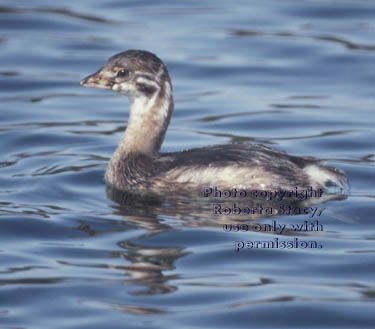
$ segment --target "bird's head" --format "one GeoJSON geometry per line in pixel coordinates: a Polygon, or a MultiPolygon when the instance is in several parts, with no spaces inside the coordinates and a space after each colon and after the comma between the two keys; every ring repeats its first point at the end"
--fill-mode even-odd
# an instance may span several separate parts
{"type": "Polygon", "coordinates": [[[153,95],[161,90],[166,82],[170,84],[170,80],[168,72],[163,62],[155,55],[148,51],[134,50],[129,50],[115,55],[109,58],[105,65],[95,73],[84,78],[79,84],[86,87],[101,88],[116,91],[126,95],[133,100],[138,97],[144,97],[151,98],[153,95]]]}

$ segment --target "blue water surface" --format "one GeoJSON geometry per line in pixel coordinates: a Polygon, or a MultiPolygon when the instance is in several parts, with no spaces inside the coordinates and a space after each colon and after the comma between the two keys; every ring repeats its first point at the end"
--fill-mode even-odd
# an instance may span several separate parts
{"type": "Polygon", "coordinates": [[[0,328],[226,328],[374,328],[375,223],[374,219],[375,103],[375,2],[366,0],[306,1],[287,0],[217,1],[113,1],[94,0],[54,2],[43,0],[2,0],[0,6],[0,229],[0,328]],[[129,104],[125,97],[103,90],[82,88],[78,83],[83,77],[96,71],[111,55],[129,49],[145,49],[155,53],[167,63],[173,83],[176,109],[161,151],[172,151],[231,142],[260,143],[296,155],[317,157],[345,171],[351,187],[342,198],[316,205],[323,213],[314,219],[310,215],[278,216],[250,220],[245,216],[238,216],[242,230],[228,232],[222,227],[233,223],[233,218],[213,214],[211,204],[198,198],[176,203],[168,201],[134,200],[121,205],[106,189],[103,179],[106,164],[119,141],[127,124],[129,104]],[[322,248],[236,248],[241,242],[272,241],[276,239],[288,241],[316,241],[322,248]],[[320,223],[322,230],[294,231],[291,227],[305,223],[320,223]],[[290,228],[282,233],[258,230],[268,224],[284,225],[290,228]]]}

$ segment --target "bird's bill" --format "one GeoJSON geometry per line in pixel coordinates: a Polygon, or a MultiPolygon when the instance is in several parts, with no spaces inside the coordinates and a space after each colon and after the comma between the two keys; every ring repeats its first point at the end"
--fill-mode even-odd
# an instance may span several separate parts
{"type": "Polygon", "coordinates": [[[103,71],[103,69],[100,69],[99,71],[93,74],[86,77],[80,81],[80,85],[87,87],[98,88],[109,89],[111,90],[113,85],[113,81],[110,76],[103,71]]]}

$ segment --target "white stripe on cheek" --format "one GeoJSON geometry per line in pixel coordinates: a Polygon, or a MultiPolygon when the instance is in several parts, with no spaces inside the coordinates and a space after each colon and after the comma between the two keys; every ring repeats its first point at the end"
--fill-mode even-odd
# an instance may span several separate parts
{"type": "Polygon", "coordinates": [[[143,77],[139,77],[137,78],[136,79],[136,83],[144,84],[146,85],[150,85],[154,87],[158,90],[160,89],[159,85],[154,81],[147,79],[143,77]]]}

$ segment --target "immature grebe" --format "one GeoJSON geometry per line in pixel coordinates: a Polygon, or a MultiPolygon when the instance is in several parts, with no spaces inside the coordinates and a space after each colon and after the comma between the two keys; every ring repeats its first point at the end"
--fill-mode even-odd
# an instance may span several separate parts
{"type": "Polygon", "coordinates": [[[174,107],[171,81],[166,67],[158,57],[150,52],[138,50],[130,50],[112,56],[99,71],[80,81],[83,86],[113,90],[128,96],[131,102],[131,109],[128,125],[124,136],[109,162],[105,176],[106,182],[116,189],[123,190],[133,189],[152,192],[200,189],[206,186],[219,186],[223,188],[233,188],[267,190],[272,189],[292,189],[297,187],[325,188],[332,184],[344,189],[346,178],[345,174],[339,169],[322,165],[317,159],[292,156],[260,145],[236,144],[213,146],[179,152],[162,154],[159,153],[174,107]]]}

